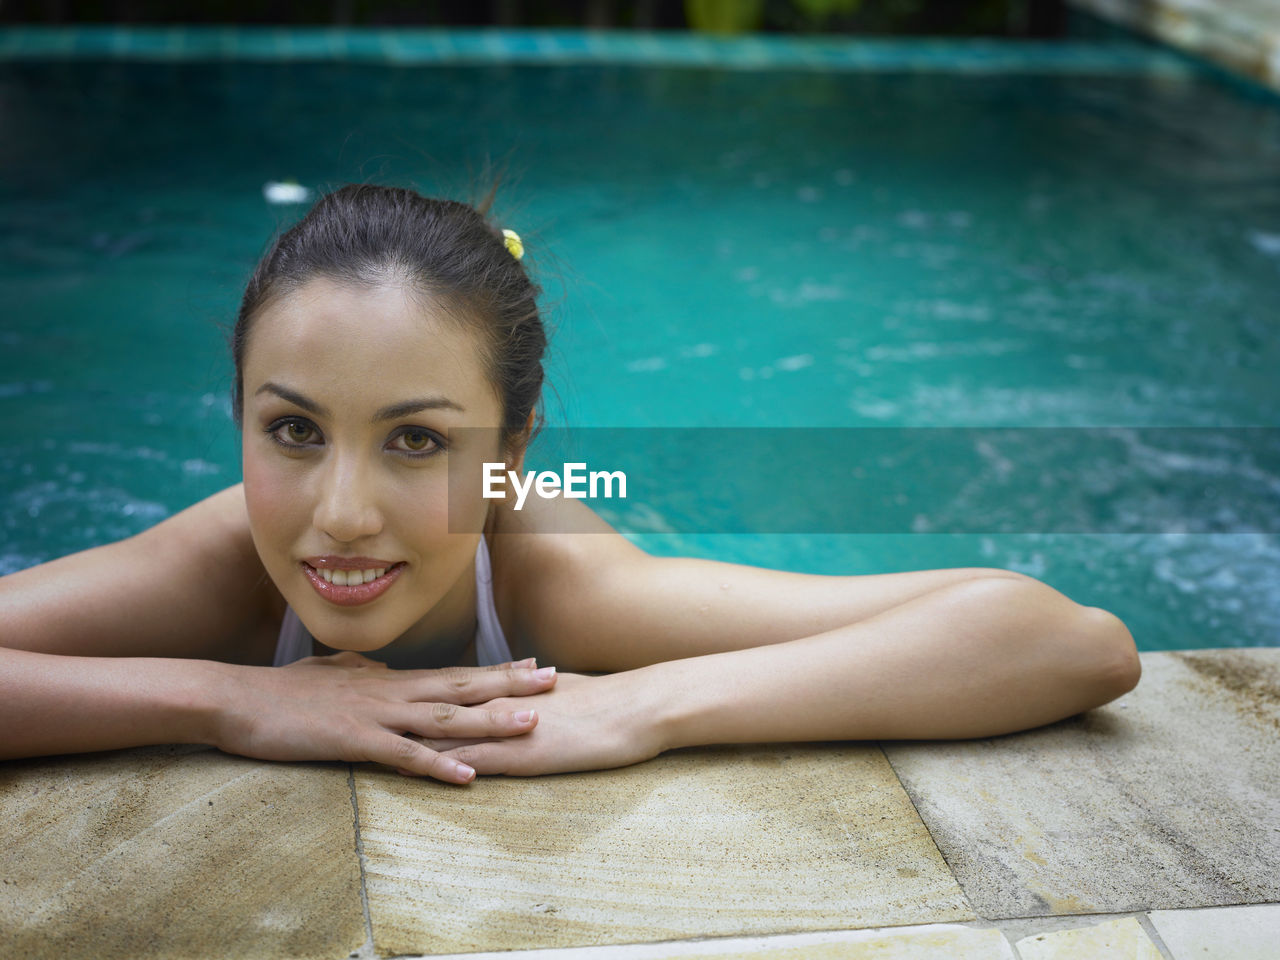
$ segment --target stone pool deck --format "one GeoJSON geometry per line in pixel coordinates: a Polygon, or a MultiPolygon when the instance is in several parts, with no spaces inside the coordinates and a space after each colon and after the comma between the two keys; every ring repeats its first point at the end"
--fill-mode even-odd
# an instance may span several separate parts
{"type": "Polygon", "coordinates": [[[405,777],[370,764],[268,764],[197,747],[174,746],[0,763],[0,944],[5,958],[364,958],[542,949],[535,957],[671,958],[704,955],[800,960],[812,958],[1138,958],[1275,960],[1280,947],[1280,648],[1143,654],[1144,676],[1137,690],[1104,708],[1025,734],[967,742],[742,746],[678,751],[623,770],[530,779],[489,778],[462,789],[405,777]]]}
{"type": "Polygon", "coordinates": [[[1067,0],[1071,5],[1241,74],[1280,92],[1280,3],[1275,0],[1067,0]]]}

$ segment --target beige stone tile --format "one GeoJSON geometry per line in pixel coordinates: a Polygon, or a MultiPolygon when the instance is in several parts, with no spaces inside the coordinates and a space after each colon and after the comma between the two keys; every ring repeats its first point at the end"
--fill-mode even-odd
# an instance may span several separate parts
{"type": "Polygon", "coordinates": [[[1000,930],[947,924],[746,938],[732,938],[666,943],[524,951],[519,953],[493,952],[444,955],[440,960],[628,960],[677,960],[743,958],[754,960],[1016,960],[1012,949],[1000,930]]]}
{"type": "Polygon", "coordinates": [[[1011,943],[1016,943],[1028,938],[1067,930],[1088,928],[1112,921],[1131,919],[1138,923],[1150,940],[1168,956],[1146,913],[1119,914],[1058,915],[1004,919],[993,922],[1011,943]]]}
{"type": "Polygon", "coordinates": [[[1022,960],[1129,960],[1164,960],[1163,955],[1134,918],[1123,918],[1088,927],[1079,927],[1031,936],[1018,941],[1016,947],[1022,960]]]}
{"type": "Polygon", "coordinates": [[[1152,911],[1149,916],[1152,923],[1174,960],[1276,960],[1280,955],[1280,904],[1270,904],[1207,908],[1194,910],[1152,911]]]}
{"type": "Polygon", "coordinates": [[[463,789],[406,777],[368,764],[355,768],[374,944],[381,954],[466,952],[879,926],[973,918],[963,897],[878,748],[853,745],[789,745],[683,750],[622,770],[529,779],[484,778],[463,789]]]}
{"type": "Polygon", "coordinates": [[[0,890],[0,938],[6,956],[25,960],[117,957],[340,958],[365,943],[365,934],[347,765],[266,764],[201,747],[171,746],[0,763],[0,847],[4,851],[0,890]]]}
{"type": "Polygon", "coordinates": [[[965,742],[885,744],[885,751],[978,914],[989,918],[1088,913],[1124,913],[1158,907],[1171,908],[1280,900],[1280,754],[1274,747],[1280,727],[1280,648],[1143,654],[1144,675],[1137,689],[1117,702],[1059,724],[1018,735],[965,742]]]}

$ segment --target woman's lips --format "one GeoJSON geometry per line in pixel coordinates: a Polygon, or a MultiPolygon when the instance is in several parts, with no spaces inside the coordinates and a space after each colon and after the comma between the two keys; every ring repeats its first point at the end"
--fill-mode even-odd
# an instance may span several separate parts
{"type": "Polygon", "coordinates": [[[319,571],[309,563],[304,561],[302,565],[304,572],[312,586],[321,597],[337,605],[344,606],[357,606],[373,601],[388,589],[398,577],[405,565],[402,561],[388,566],[383,574],[370,582],[358,584],[341,585],[327,581],[319,571]]]}

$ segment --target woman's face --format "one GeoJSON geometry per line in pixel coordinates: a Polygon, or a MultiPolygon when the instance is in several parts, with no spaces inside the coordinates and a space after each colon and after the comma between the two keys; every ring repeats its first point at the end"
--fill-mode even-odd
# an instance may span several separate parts
{"type": "Polygon", "coordinates": [[[501,404],[486,376],[473,334],[396,284],[364,288],[318,277],[292,293],[269,302],[254,319],[243,368],[244,406],[243,451],[244,487],[253,540],[269,575],[311,633],[327,647],[360,651],[377,650],[403,637],[406,643],[458,627],[458,619],[474,616],[474,554],[488,508],[478,484],[455,485],[453,504],[449,503],[449,460],[500,460],[501,404]],[[454,435],[450,446],[450,432],[459,427],[495,428],[454,435]]]}

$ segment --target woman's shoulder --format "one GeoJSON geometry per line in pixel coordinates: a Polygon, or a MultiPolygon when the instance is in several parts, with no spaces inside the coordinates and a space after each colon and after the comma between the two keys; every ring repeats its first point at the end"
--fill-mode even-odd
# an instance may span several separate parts
{"type": "Polygon", "coordinates": [[[493,574],[495,607],[515,657],[537,654],[543,645],[539,638],[573,631],[573,614],[590,597],[602,589],[612,573],[621,573],[649,557],[592,510],[578,501],[529,498],[519,512],[509,504],[499,504],[490,528],[492,535],[488,540],[493,574]]]}
{"type": "Polygon", "coordinates": [[[589,507],[576,500],[530,498],[518,512],[508,503],[501,503],[495,511],[491,527],[490,549],[495,573],[495,583],[514,581],[535,587],[545,580],[562,578],[578,569],[585,571],[602,562],[625,562],[645,555],[589,507]]]}
{"type": "Polygon", "coordinates": [[[272,622],[277,630],[284,610],[283,600],[264,570],[251,537],[242,486],[237,484],[214,494],[127,539],[84,550],[14,574],[0,582],[0,619],[6,623],[7,644],[47,652],[82,655],[201,657],[253,663],[271,655],[266,649],[272,622]]]}
{"type": "Polygon", "coordinates": [[[151,548],[168,558],[182,574],[183,590],[189,597],[190,609],[204,643],[220,654],[219,658],[249,663],[271,662],[277,635],[287,604],[265,569],[254,544],[241,482],[208,496],[140,535],[138,540],[152,539],[151,548]]]}
{"type": "Polygon", "coordinates": [[[172,524],[172,530],[162,531],[163,524],[151,529],[171,540],[170,550],[177,547],[208,571],[220,571],[212,588],[224,594],[223,600],[234,597],[243,613],[237,627],[245,647],[240,659],[247,661],[270,660],[274,650],[274,640],[288,605],[265,569],[253,540],[242,483],[237,483],[200,501],[164,522],[172,524]]]}
{"type": "Polygon", "coordinates": [[[245,583],[258,583],[266,573],[253,541],[243,487],[241,483],[226,488],[203,499],[138,535],[133,539],[163,553],[194,558],[207,565],[239,567],[245,583]]]}

